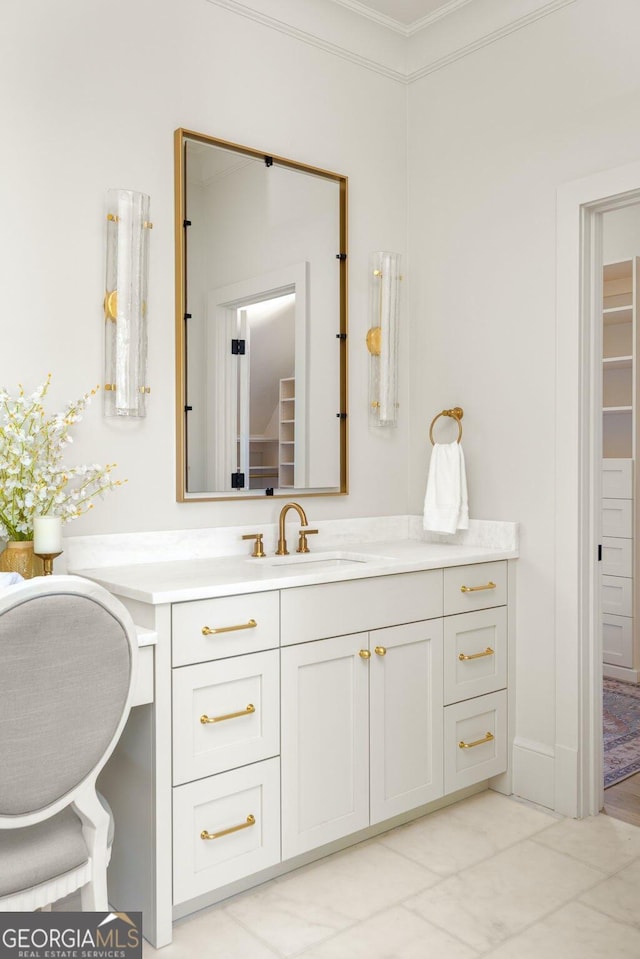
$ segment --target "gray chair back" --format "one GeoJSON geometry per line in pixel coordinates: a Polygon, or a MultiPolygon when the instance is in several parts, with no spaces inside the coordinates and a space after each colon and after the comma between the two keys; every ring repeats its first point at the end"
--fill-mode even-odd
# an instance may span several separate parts
{"type": "Polygon", "coordinates": [[[128,708],[133,678],[134,629],[126,610],[102,588],[75,577],[47,577],[36,583],[10,588],[0,598],[0,816],[14,817],[45,810],[74,790],[106,757],[106,751],[124,722],[123,713],[128,708]]]}

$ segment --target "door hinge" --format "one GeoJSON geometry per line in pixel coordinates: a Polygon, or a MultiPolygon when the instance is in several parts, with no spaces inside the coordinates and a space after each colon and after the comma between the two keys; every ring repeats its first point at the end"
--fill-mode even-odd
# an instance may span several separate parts
{"type": "Polygon", "coordinates": [[[342,420],[346,420],[347,416],[347,413],[343,412],[338,412],[337,414],[336,412],[336,417],[342,420]]]}
{"type": "Polygon", "coordinates": [[[192,314],[190,313],[185,313],[184,315],[184,319],[185,321],[192,318],[192,314]]]}
{"type": "Polygon", "coordinates": [[[183,228],[186,228],[191,226],[192,225],[192,221],[190,220],[185,219],[184,221],[183,219],[183,228]]]}
{"type": "Polygon", "coordinates": [[[244,473],[238,471],[231,474],[231,483],[232,489],[240,489],[244,488],[245,482],[245,478],[244,473]]]}
{"type": "Polygon", "coordinates": [[[336,338],[337,338],[342,341],[346,341],[347,337],[346,333],[343,332],[341,333],[336,334],[336,338]]]}
{"type": "Polygon", "coordinates": [[[346,261],[347,257],[347,253],[338,253],[337,255],[336,253],[336,258],[340,261],[346,261]]]}
{"type": "Polygon", "coordinates": [[[598,557],[597,555],[598,562],[602,562],[602,544],[599,544],[597,549],[598,551],[598,557]]]}
{"type": "Polygon", "coordinates": [[[234,355],[245,355],[246,349],[246,341],[243,339],[231,339],[231,353],[234,355]]]}
{"type": "Polygon", "coordinates": [[[185,413],[189,412],[193,410],[193,406],[189,405],[185,405],[184,410],[185,413]]]}

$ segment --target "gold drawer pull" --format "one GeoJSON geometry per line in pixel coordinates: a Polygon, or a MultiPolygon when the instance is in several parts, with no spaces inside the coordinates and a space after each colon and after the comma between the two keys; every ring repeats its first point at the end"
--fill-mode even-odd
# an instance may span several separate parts
{"type": "Polygon", "coordinates": [[[494,736],[491,732],[487,732],[485,737],[470,743],[465,743],[464,741],[460,741],[458,745],[460,749],[469,749],[490,742],[494,740],[494,736]]]}
{"type": "Polygon", "coordinates": [[[257,627],[257,623],[254,619],[250,619],[247,623],[243,624],[222,627],[212,628],[208,626],[202,626],[202,634],[206,636],[218,634],[225,632],[229,632],[253,628],[257,627]]]}
{"type": "Polygon", "coordinates": [[[210,717],[204,713],[200,718],[200,722],[203,724],[209,724],[216,723],[244,716],[251,714],[255,712],[255,706],[252,704],[248,704],[246,709],[228,714],[215,717],[210,717]]]}
{"type": "Polygon", "coordinates": [[[459,661],[468,661],[473,660],[484,657],[494,655],[494,651],[491,647],[487,647],[483,652],[472,654],[468,654],[460,653],[458,657],[459,661]]]}
{"type": "Polygon", "coordinates": [[[386,647],[382,646],[376,646],[375,648],[375,652],[378,656],[382,656],[381,657],[386,655],[387,651],[386,647]]]}
{"type": "Polygon", "coordinates": [[[483,585],[470,587],[465,585],[460,586],[460,591],[464,593],[487,590],[489,590],[497,588],[496,584],[490,580],[488,583],[483,585]]]}
{"type": "Polygon", "coordinates": [[[201,839],[206,840],[214,840],[250,827],[256,824],[255,816],[250,813],[247,817],[246,822],[240,824],[215,833],[210,833],[204,829],[200,835],[201,839]]]}
{"type": "Polygon", "coordinates": [[[362,659],[366,660],[370,659],[371,655],[371,652],[367,649],[362,649],[359,651],[359,655],[362,659]]]}

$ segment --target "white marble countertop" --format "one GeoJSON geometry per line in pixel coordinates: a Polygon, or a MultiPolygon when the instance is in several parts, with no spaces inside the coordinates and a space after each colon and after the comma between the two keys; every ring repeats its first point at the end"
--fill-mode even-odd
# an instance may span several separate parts
{"type": "Polygon", "coordinates": [[[189,559],[74,570],[76,574],[92,579],[119,596],[152,604],[183,602],[217,597],[382,576],[424,570],[517,558],[519,549],[513,544],[498,546],[470,545],[422,542],[412,538],[385,542],[349,543],[313,545],[310,554],[254,559],[248,555],[189,559]]]}

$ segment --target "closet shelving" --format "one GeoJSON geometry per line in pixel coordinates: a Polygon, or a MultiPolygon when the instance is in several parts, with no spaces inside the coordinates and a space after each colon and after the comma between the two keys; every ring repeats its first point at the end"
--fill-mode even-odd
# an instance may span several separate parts
{"type": "Polygon", "coordinates": [[[295,377],[280,379],[279,390],[279,478],[278,487],[283,488],[294,488],[295,482],[295,377]]]}
{"type": "Polygon", "coordinates": [[[249,471],[250,489],[264,489],[268,487],[277,485],[278,477],[277,448],[278,438],[256,435],[251,435],[249,439],[249,471]]]}
{"type": "Polygon", "coordinates": [[[603,266],[602,356],[603,443],[602,518],[603,548],[602,567],[603,654],[605,676],[636,682],[640,679],[640,647],[634,626],[637,615],[636,586],[634,572],[637,566],[638,537],[634,537],[634,509],[637,496],[634,469],[636,446],[638,400],[638,382],[637,317],[639,258],[633,258],[603,266]]]}

